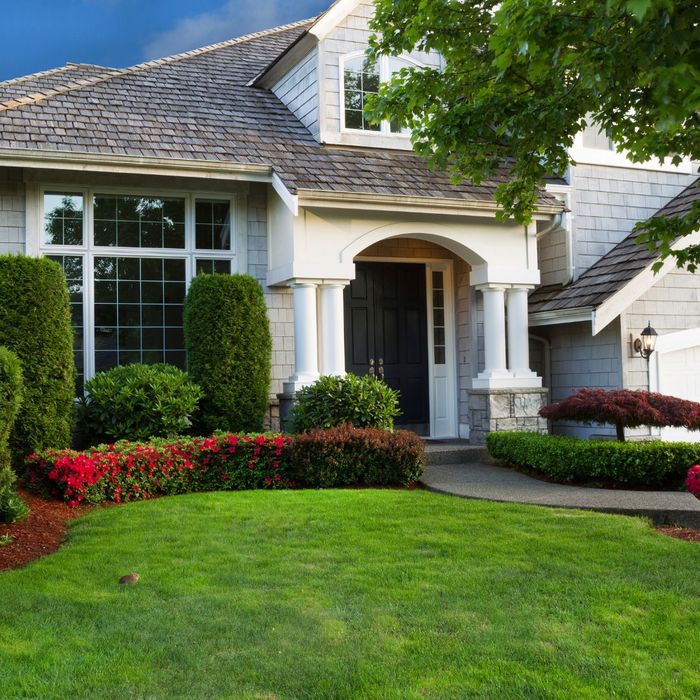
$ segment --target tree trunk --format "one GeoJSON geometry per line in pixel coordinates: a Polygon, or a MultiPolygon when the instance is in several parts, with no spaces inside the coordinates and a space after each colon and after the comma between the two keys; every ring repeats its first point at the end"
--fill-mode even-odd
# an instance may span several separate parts
{"type": "Polygon", "coordinates": [[[624,425],[620,423],[616,424],[616,432],[617,440],[621,442],[625,442],[624,425]]]}

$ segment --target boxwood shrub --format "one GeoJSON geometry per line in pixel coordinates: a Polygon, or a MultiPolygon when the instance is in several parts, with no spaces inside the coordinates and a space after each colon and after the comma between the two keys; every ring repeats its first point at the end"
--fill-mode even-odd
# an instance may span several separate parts
{"type": "Polygon", "coordinates": [[[292,446],[292,461],[291,474],[296,481],[315,487],[330,487],[361,483],[371,485],[411,484],[419,479],[423,471],[424,443],[418,436],[408,431],[389,432],[372,428],[356,428],[348,424],[324,430],[312,430],[295,436],[292,446]]]}
{"type": "Polygon", "coordinates": [[[24,380],[24,398],[10,438],[10,448],[16,464],[30,452],[50,447],[55,448],[69,447],[72,438],[75,390],[75,371],[68,288],[61,267],[50,259],[0,255],[0,343],[13,351],[21,361],[24,380]]]}
{"type": "Polygon", "coordinates": [[[15,475],[12,465],[9,447],[9,438],[18,412],[21,404],[23,384],[20,362],[14,353],[6,348],[0,346],[0,522],[13,522],[25,516],[27,512],[26,506],[16,493],[14,486],[15,480],[15,475]]]}
{"type": "Polygon", "coordinates": [[[630,486],[658,487],[665,486],[681,486],[690,467],[700,461],[700,444],[694,443],[590,441],[570,437],[511,432],[496,432],[487,435],[487,447],[492,457],[514,465],[531,469],[557,481],[590,482],[610,482],[630,486]]]}
{"type": "Polygon", "coordinates": [[[85,384],[86,395],[81,401],[79,412],[79,424],[84,443],[91,445],[120,440],[145,440],[151,437],[173,437],[186,434],[192,424],[191,418],[202,395],[200,387],[190,380],[187,374],[175,366],[164,364],[133,364],[116,367],[96,375],[85,384]]]}
{"type": "Polygon", "coordinates": [[[382,381],[369,375],[361,376],[349,374],[342,377],[332,376],[324,376],[309,386],[299,390],[296,395],[296,403],[291,415],[291,429],[295,432],[301,432],[313,429],[328,428],[346,424],[358,427],[372,427],[387,430],[393,429],[394,418],[399,414],[398,393],[382,381]]]}
{"type": "Polygon", "coordinates": [[[185,300],[184,323],[188,370],[192,379],[202,387],[204,393],[197,419],[199,429],[204,433],[220,430],[235,432],[261,431],[267,408],[271,377],[271,339],[266,306],[261,287],[253,278],[246,275],[215,275],[200,274],[193,280],[185,300]]]}

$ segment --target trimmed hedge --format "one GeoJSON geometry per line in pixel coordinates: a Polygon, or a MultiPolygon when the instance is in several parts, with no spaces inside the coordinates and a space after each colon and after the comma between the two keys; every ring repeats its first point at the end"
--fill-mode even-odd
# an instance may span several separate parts
{"type": "Polygon", "coordinates": [[[252,277],[245,275],[200,274],[193,281],[187,294],[184,311],[184,326],[189,374],[204,390],[197,421],[199,429],[205,433],[221,430],[235,432],[261,431],[267,408],[271,377],[271,339],[266,306],[261,287],[252,277]]]}
{"type": "Polygon", "coordinates": [[[62,498],[72,506],[82,503],[121,502],[146,499],[156,496],[193,492],[287,487],[289,483],[288,447],[290,438],[282,435],[240,435],[219,434],[206,438],[185,438],[173,441],[157,440],[146,443],[121,442],[82,452],[50,450],[27,457],[25,479],[29,488],[44,494],[62,498]]]}
{"type": "Polygon", "coordinates": [[[165,364],[133,364],[116,367],[96,375],[85,384],[86,395],[81,401],[79,413],[79,424],[85,443],[91,445],[119,440],[145,440],[152,437],[174,437],[186,433],[192,424],[190,420],[202,395],[200,387],[193,383],[185,372],[174,366],[165,364]]]}
{"type": "Polygon", "coordinates": [[[23,382],[20,362],[12,351],[4,347],[0,347],[0,522],[13,522],[24,517],[27,513],[26,505],[17,495],[14,488],[15,479],[9,447],[9,438],[22,401],[23,382]]]}
{"type": "Polygon", "coordinates": [[[419,479],[423,471],[424,443],[418,436],[408,431],[388,432],[372,428],[357,428],[346,425],[324,430],[314,430],[295,436],[292,446],[292,477],[296,480],[314,487],[330,487],[360,483],[370,485],[411,484],[419,479]]]}
{"type": "Polygon", "coordinates": [[[399,413],[398,393],[381,380],[368,375],[362,376],[348,374],[342,377],[332,376],[323,376],[311,385],[303,388],[297,392],[295,405],[291,417],[292,428],[294,432],[302,432],[314,429],[327,428],[343,425],[352,425],[356,427],[370,427],[388,430],[393,430],[394,419],[399,413]]]}
{"type": "Polygon", "coordinates": [[[56,448],[69,447],[72,438],[75,389],[75,368],[68,288],[61,268],[57,263],[45,258],[33,258],[22,256],[0,256],[0,343],[15,352],[21,363],[24,379],[24,399],[10,439],[10,448],[16,464],[29,453],[49,447],[56,448]]]}
{"type": "Polygon", "coordinates": [[[593,481],[611,482],[632,486],[658,487],[673,484],[681,485],[686,477],[689,468],[700,461],[700,444],[688,443],[588,441],[571,437],[512,432],[497,432],[487,435],[487,447],[492,457],[514,465],[529,468],[557,481],[570,481],[582,483],[593,481]]]}

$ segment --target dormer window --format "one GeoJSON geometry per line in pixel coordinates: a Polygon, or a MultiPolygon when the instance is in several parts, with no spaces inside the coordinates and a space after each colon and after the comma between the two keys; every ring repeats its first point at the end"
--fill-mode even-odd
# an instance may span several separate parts
{"type": "Polygon", "coordinates": [[[415,62],[405,59],[393,57],[382,57],[377,61],[370,61],[363,51],[346,56],[341,61],[343,97],[342,123],[341,128],[345,130],[379,132],[386,135],[409,135],[411,131],[403,127],[397,122],[384,120],[379,124],[370,123],[365,113],[366,96],[378,93],[380,83],[389,81],[394,73],[404,67],[419,66],[415,62]]]}

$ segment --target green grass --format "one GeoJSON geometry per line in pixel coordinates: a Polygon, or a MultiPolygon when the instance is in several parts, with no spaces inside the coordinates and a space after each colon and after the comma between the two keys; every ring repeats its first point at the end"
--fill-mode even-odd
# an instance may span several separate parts
{"type": "Polygon", "coordinates": [[[56,554],[23,569],[0,574],[0,698],[232,698],[237,699],[420,698],[688,698],[700,696],[700,545],[665,538],[640,520],[580,512],[462,500],[423,492],[369,491],[267,492],[192,495],[99,510],[71,525],[69,544],[56,554]],[[142,578],[134,587],[117,586],[118,577],[135,568],[142,578]]]}

